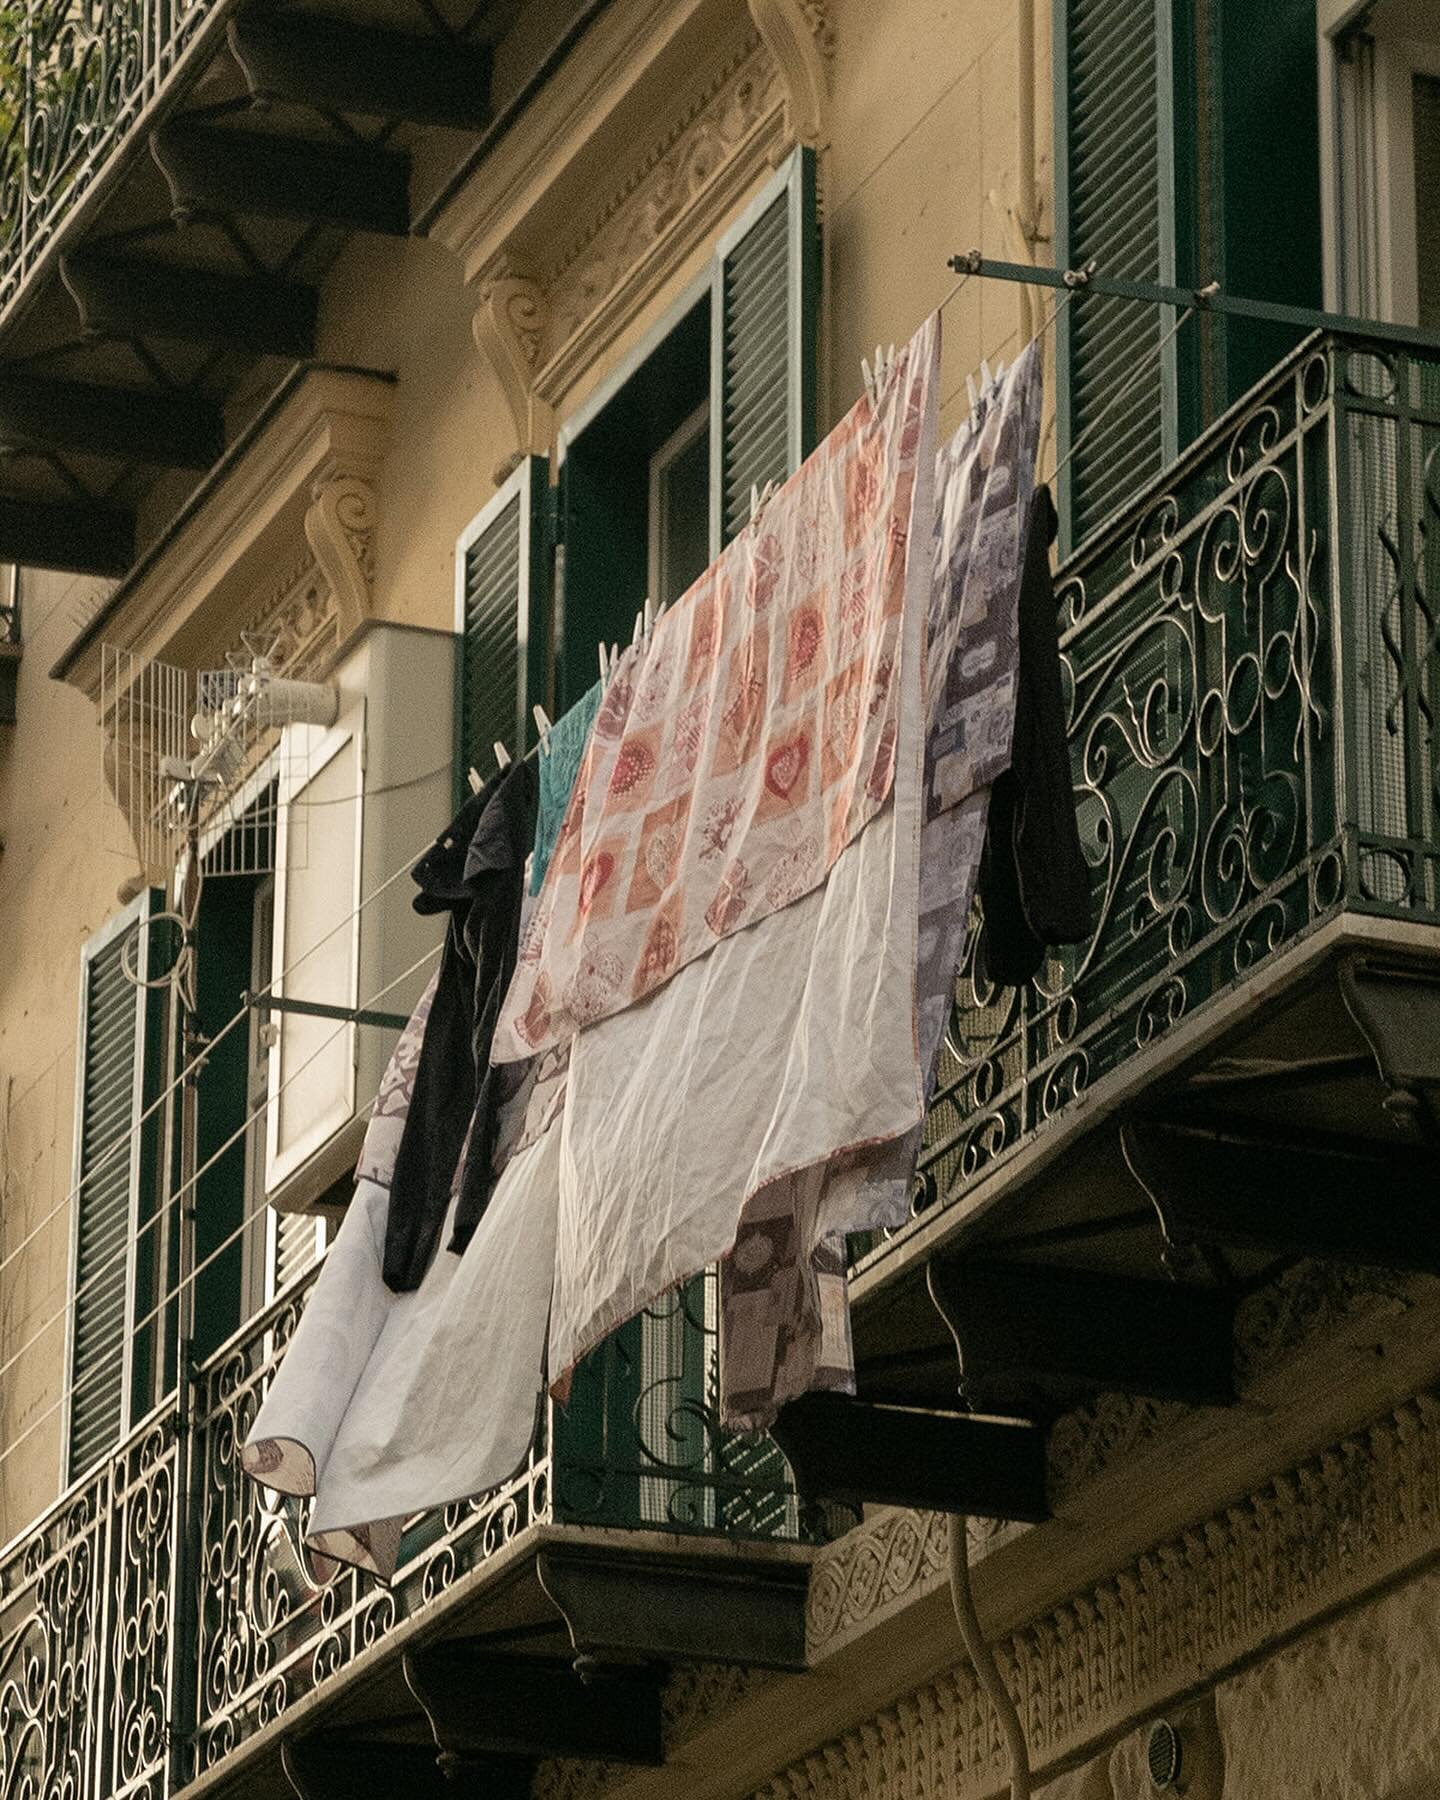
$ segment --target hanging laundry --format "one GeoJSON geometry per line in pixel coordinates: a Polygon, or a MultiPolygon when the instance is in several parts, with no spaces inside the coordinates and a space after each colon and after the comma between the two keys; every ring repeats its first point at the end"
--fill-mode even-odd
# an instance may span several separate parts
{"type": "MultiPolygon", "coordinates": [[[[1043,396],[1042,363],[1033,344],[936,457],[936,517],[928,638],[925,771],[926,817],[920,841],[920,924],[917,975],[919,1041],[927,1104],[932,1093],[986,833],[988,798],[1011,758],[1020,660],[1017,619],[1043,396]]],[[[720,1264],[722,1418],[737,1428],[764,1429],[784,1402],[808,1391],[854,1391],[844,1246],[848,1232],[898,1227],[906,1218],[921,1127],[904,1137],[821,1172],[792,1177],[752,1197],[745,1208],[733,1251],[720,1264]]]]}
{"type": "Polygon", "coordinates": [[[532,866],[527,888],[532,895],[539,894],[572,794],[605,689],[599,681],[552,726],[539,759],[538,798],[532,866]]]}
{"type": "Polygon", "coordinates": [[[1019,668],[1014,745],[1009,767],[995,783],[980,888],[984,917],[979,962],[986,977],[999,985],[1021,985],[1039,973],[1047,946],[1084,942],[1092,929],[1090,882],[1078,831],[1058,645],[1059,634],[1049,552],[1058,524],[1049,491],[1042,487],[1036,493],[1029,522],[1024,570],[1019,597],[1019,668]]]}
{"type": "MultiPolygon", "coordinates": [[[[922,656],[931,574],[938,322],[931,320],[901,354],[876,416],[864,400],[837,432],[843,444],[855,435],[857,421],[882,416],[914,452],[910,504],[900,524],[916,548],[905,556],[897,635],[883,613],[871,620],[874,633],[893,646],[896,732],[890,799],[840,850],[826,879],[744,931],[726,934],[637,1005],[613,1012],[574,1037],[562,1140],[560,1218],[549,1358],[553,1381],[610,1330],[731,1249],[747,1199],[769,1183],[909,1132],[920,1120],[923,1099],[915,1011],[923,731],[922,656]]],[[[790,537],[789,496],[809,491],[797,478],[770,501],[757,529],[790,537]]],[[[886,447],[877,453],[882,467],[901,452],[886,447]]]]}
{"type": "Polygon", "coordinates": [[[928,581],[930,527],[911,529],[922,437],[933,384],[927,360],[934,333],[901,353],[876,407],[864,398],[638,647],[634,645],[607,687],[494,1043],[497,1060],[521,1059],[643,999],[717,944],[816,889],[844,849],[887,802],[893,781],[904,666],[902,618],[917,556],[928,581]]]}
{"type": "Polygon", "coordinates": [[[385,1243],[384,1279],[397,1293],[415,1289],[430,1265],[450,1203],[457,1167],[461,1168],[460,1196],[449,1239],[451,1249],[462,1250],[483,1211],[491,1189],[496,1114],[507,1079],[491,1063],[491,1041],[500,1005],[515,966],[526,857],[533,829],[535,773],[531,763],[519,759],[491,778],[417,864],[412,875],[420,889],[414,904],[419,913],[448,912],[450,916],[435,993],[413,1081],[411,1103],[396,1157],[385,1243]]]}
{"type": "Polygon", "coordinates": [[[514,1147],[465,1257],[435,1256],[416,1290],[397,1294],[384,1282],[382,1268],[387,1203],[399,1123],[405,1118],[424,1013],[418,1006],[392,1057],[366,1134],[357,1189],[240,1456],[244,1472],[275,1490],[313,1500],[305,1542],[317,1556],[360,1566],[387,1580],[395,1571],[405,1520],[421,1510],[491,1488],[519,1470],[530,1453],[544,1378],[545,1338],[554,1268],[559,1114],[564,1094],[565,1052],[541,1060],[533,1086],[506,1104],[524,1113],[514,1137],[514,1147]],[[463,1407],[465,1430],[454,1429],[463,1407]]]}

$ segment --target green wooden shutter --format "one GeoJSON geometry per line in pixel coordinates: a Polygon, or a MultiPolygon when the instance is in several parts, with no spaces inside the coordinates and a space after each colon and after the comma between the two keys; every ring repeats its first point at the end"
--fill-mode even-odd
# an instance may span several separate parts
{"type": "Polygon", "coordinates": [[[819,233],[813,151],[799,149],[717,247],[712,287],[711,486],[711,549],[713,555],[749,521],[751,488],[789,476],[814,446],[816,431],[816,327],[819,298],[819,233]]]}
{"type": "MultiPolygon", "coordinates": [[[[1173,271],[1172,144],[1170,134],[1170,32],[1166,0],[1116,6],[1113,0],[1056,0],[1057,226],[1064,265],[1077,268],[1093,258],[1104,274],[1152,282],[1170,281],[1173,271]]],[[[1058,317],[1060,458],[1079,442],[1061,487],[1062,550],[1079,541],[1162,468],[1174,450],[1173,400],[1160,345],[1172,315],[1157,306],[1115,298],[1080,295],[1058,317]],[[1145,373],[1121,399],[1116,396],[1143,364],[1145,373]]]]}
{"type": "Polygon", "coordinates": [[[461,537],[457,546],[457,627],[463,637],[459,676],[460,772],[470,765],[487,772],[493,767],[492,745],[498,740],[517,753],[533,739],[529,707],[544,697],[544,604],[548,586],[542,511],[548,482],[546,459],[528,456],[461,537]]]}
{"type": "Polygon", "coordinates": [[[74,1225],[72,1242],[71,1311],[66,1428],[67,1478],[73,1480],[95,1465],[118,1441],[126,1427],[131,1355],[130,1317],[142,1158],[138,1121],[144,1105],[146,992],[127,977],[121,959],[132,940],[135,965],[143,971],[146,931],[137,929],[148,913],[144,896],[87,945],[82,955],[74,1225]]]}

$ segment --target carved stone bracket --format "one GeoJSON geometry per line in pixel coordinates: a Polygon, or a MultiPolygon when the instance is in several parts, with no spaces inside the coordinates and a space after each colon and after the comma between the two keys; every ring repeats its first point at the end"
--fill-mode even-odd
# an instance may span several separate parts
{"type": "Polygon", "coordinates": [[[339,642],[345,642],[370,614],[374,575],[375,490],[370,482],[353,475],[337,475],[314,483],[314,499],[304,518],[304,533],[327,583],[337,617],[339,642]]]}
{"type": "Polygon", "coordinates": [[[795,144],[820,145],[826,138],[832,29],[822,0],[683,0],[662,9],[657,0],[625,0],[586,38],[557,86],[548,134],[529,139],[523,127],[508,136],[436,222],[431,234],[460,258],[475,301],[472,331],[509,407],[518,455],[548,449],[556,410],[676,273],[689,267],[795,144]],[[639,146],[618,166],[598,145],[639,146]]]}
{"type": "MultiPolygon", "coordinates": [[[[471,322],[476,344],[495,372],[512,415],[518,454],[542,451],[548,447],[551,422],[550,408],[536,392],[535,377],[550,316],[549,301],[539,281],[500,255],[478,277],[478,305],[471,322]]],[[[494,478],[498,483],[504,475],[498,470],[494,478]]]]}
{"type": "Polygon", "coordinates": [[[822,0],[747,0],[751,17],[778,69],[786,92],[788,135],[794,142],[818,149],[829,143],[829,60],[834,50],[834,32],[822,0]]]}

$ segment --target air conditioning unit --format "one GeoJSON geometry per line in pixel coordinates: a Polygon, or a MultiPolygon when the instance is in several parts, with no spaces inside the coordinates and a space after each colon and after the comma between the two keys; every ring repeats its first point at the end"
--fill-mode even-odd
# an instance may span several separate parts
{"type": "Polygon", "coordinates": [[[334,1016],[355,1011],[407,1016],[432,973],[444,920],[416,915],[408,869],[452,816],[456,638],[450,633],[375,621],[359,633],[331,674],[339,697],[333,724],[289,724],[281,753],[275,862],[274,997],[283,1004],[271,1011],[266,1157],[266,1198],[281,1211],[305,1211],[354,1165],[371,1103],[398,1035],[396,1027],[334,1016]]]}

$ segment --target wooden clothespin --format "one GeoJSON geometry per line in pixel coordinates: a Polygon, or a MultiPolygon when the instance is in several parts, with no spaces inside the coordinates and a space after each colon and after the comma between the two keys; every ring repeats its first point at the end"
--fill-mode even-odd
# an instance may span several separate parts
{"type": "Polygon", "coordinates": [[[537,703],[532,708],[532,713],[539,735],[539,742],[542,753],[548,753],[548,742],[551,729],[551,722],[544,708],[537,703]]]}
{"type": "Polygon", "coordinates": [[[510,753],[504,743],[497,740],[492,745],[493,752],[498,768],[503,771],[510,765],[512,759],[510,753]]]}
{"type": "Polygon", "coordinates": [[[472,795],[478,795],[484,784],[477,770],[472,766],[467,769],[467,781],[472,795]]]}
{"type": "Polygon", "coordinates": [[[647,596],[644,602],[642,611],[644,624],[644,632],[647,638],[653,629],[656,616],[654,605],[652,598],[647,596]]]}

